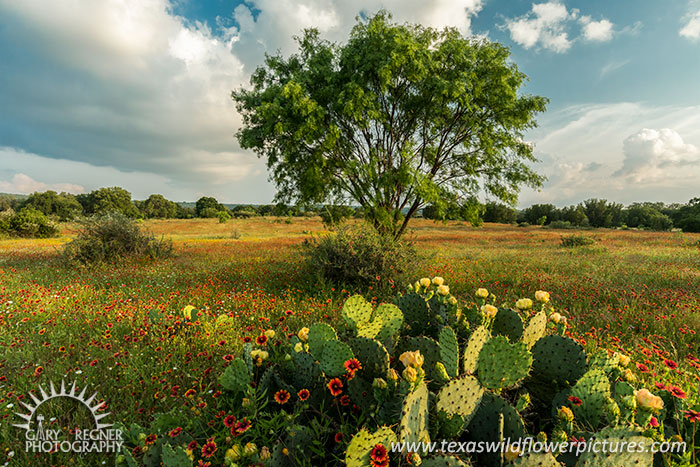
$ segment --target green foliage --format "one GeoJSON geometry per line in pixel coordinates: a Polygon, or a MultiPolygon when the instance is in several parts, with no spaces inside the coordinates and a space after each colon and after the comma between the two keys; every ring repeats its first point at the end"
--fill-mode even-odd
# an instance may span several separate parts
{"type": "Polygon", "coordinates": [[[512,62],[507,48],[493,42],[465,38],[455,29],[436,30],[418,25],[395,25],[384,11],[357,23],[347,42],[339,46],[321,39],[317,30],[306,30],[298,40],[300,53],[289,57],[269,56],[251,78],[252,89],[239,89],[232,94],[245,123],[237,135],[241,145],[265,157],[281,201],[295,199],[301,204],[313,204],[336,198],[350,199],[361,206],[367,219],[380,231],[399,238],[413,215],[424,205],[433,204],[441,211],[482,190],[506,202],[513,202],[521,185],[540,186],[542,179],[526,165],[533,160],[532,149],[521,137],[535,124],[534,115],[545,110],[546,98],[518,93],[527,78],[512,62]]]}
{"type": "Polygon", "coordinates": [[[353,217],[355,213],[354,209],[350,206],[338,205],[324,205],[319,211],[320,216],[325,227],[330,228],[336,228],[344,222],[344,221],[353,217]]]}
{"type": "Polygon", "coordinates": [[[202,197],[196,201],[195,208],[195,213],[197,217],[210,218],[216,217],[216,213],[220,211],[227,211],[227,208],[220,203],[213,197],[202,197]]]}
{"type": "Polygon", "coordinates": [[[158,239],[142,231],[138,224],[132,219],[117,213],[111,213],[92,217],[81,221],[81,229],[73,240],[63,248],[63,259],[70,263],[92,263],[113,262],[130,257],[146,256],[152,258],[163,258],[172,255],[172,243],[162,239],[158,239]]]}
{"type": "Polygon", "coordinates": [[[587,246],[595,243],[594,239],[588,236],[580,234],[573,234],[571,235],[562,235],[560,242],[563,247],[571,248],[583,246],[587,246]]]}
{"type": "Polygon", "coordinates": [[[23,207],[30,207],[39,211],[49,217],[54,217],[61,221],[66,221],[71,220],[78,216],[82,213],[82,207],[74,195],[65,192],[58,194],[55,191],[49,190],[45,192],[36,192],[31,194],[21,205],[23,207]]]}
{"type": "Polygon", "coordinates": [[[516,222],[518,214],[516,210],[509,206],[498,202],[493,201],[484,204],[483,222],[496,223],[512,224],[516,222]]]}
{"type": "Polygon", "coordinates": [[[354,358],[353,352],[347,344],[338,340],[329,340],[324,344],[320,360],[321,368],[325,374],[331,377],[339,377],[346,373],[345,362],[350,359],[354,358]]]}
{"type": "MultiPolygon", "coordinates": [[[[595,452],[592,450],[581,455],[576,466],[581,467],[595,466],[600,467],[636,466],[643,467],[651,467],[654,463],[654,455],[650,452],[640,452],[636,449],[632,450],[628,449],[621,449],[620,452],[595,452]]],[[[607,427],[594,435],[588,442],[601,444],[605,441],[608,445],[619,446],[624,442],[628,445],[633,442],[636,445],[649,443],[649,439],[642,435],[639,430],[631,429],[624,427],[615,428],[611,427],[607,427]]]]}
{"type": "Polygon", "coordinates": [[[492,332],[495,334],[504,336],[508,338],[510,342],[517,342],[523,336],[523,323],[522,319],[518,313],[508,308],[501,308],[497,313],[492,326],[492,332]]]}
{"type": "Polygon", "coordinates": [[[82,194],[75,197],[83,208],[83,213],[86,215],[117,213],[127,217],[134,218],[139,216],[139,211],[132,201],[130,192],[120,187],[106,187],[93,191],[88,194],[82,194]]]}
{"type": "Polygon", "coordinates": [[[456,377],[459,373],[459,357],[460,355],[457,337],[453,329],[449,326],[445,326],[440,331],[439,335],[440,357],[445,366],[447,374],[451,377],[456,377]]]}
{"type": "Polygon", "coordinates": [[[355,290],[365,290],[370,286],[379,293],[390,292],[394,284],[399,282],[416,256],[413,247],[406,243],[378,233],[366,225],[355,226],[344,225],[336,233],[322,236],[305,242],[303,249],[309,270],[320,280],[340,288],[355,290]]]}
{"type": "Polygon", "coordinates": [[[237,358],[229,365],[219,379],[220,384],[226,389],[238,393],[244,392],[250,381],[250,376],[248,367],[242,358],[237,358]]]}
{"type": "Polygon", "coordinates": [[[430,438],[428,430],[428,424],[429,414],[428,410],[429,404],[429,392],[426,383],[421,383],[415,390],[408,394],[404,400],[402,414],[400,424],[399,441],[411,443],[428,442],[430,438]]]}
{"type": "Polygon", "coordinates": [[[166,199],[163,195],[157,194],[152,194],[141,204],[140,209],[144,218],[157,218],[161,219],[168,218],[175,218],[178,213],[178,205],[172,201],[166,199]]]}
{"type": "Polygon", "coordinates": [[[45,214],[31,207],[24,207],[19,212],[1,216],[0,219],[0,234],[4,233],[11,236],[30,238],[45,238],[57,236],[59,232],[58,228],[51,222],[45,214]]]}

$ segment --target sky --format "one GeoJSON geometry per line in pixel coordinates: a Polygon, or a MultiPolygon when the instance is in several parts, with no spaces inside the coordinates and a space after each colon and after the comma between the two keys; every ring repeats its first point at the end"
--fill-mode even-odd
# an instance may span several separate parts
{"type": "Polygon", "coordinates": [[[103,186],[124,186],[139,200],[158,192],[175,201],[192,201],[206,195],[230,203],[269,203],[275,194],[262,159],[239,147],[234,135],[242,122],[230,97],[231,90],[248,85],[251,72],[263,62],[264,52],[290,54],[295,51],[293,36],[312,26],[328,39],[342,43],[359,15],[369,15],[385,7],[398,22],[416,22],[435,27],[456,27],[465,35],[480,35],[509,46],[513,61],[530,79],[523,91],[550,98],[548,110],[537,117],[538,127],[527,133],[539,160],[533,167],[548,178],[541,190],[524,189],[518,202],[521,207],[544,202],[563,206],[594,197],[625,203],[640,201],[686,202],[700,193],[700,0],[566,0],[535,3],[521,0],[73,0],[0,0],[0,192],[28,193],[50,189],[81,194],[103,186]]]}

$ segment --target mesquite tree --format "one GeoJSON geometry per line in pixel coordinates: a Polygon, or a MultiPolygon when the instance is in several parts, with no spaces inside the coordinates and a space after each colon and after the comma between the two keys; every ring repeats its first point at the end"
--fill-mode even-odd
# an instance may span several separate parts
{"type": "Polygon", "coordinates": [[[535,161],[530,144],[523,140],[523,132],[536,125],[534,116],[545,109],[547,98],[518,93],[526,78],[510,60],[508,48],[482,38],[465,38],[455,29],[438,30],[417,25],[392,23],[390,15],[382,11],[366,21],[358,20],[346,44],[337,44],[322,40],[315,29],[306,30],[298,40],[299,52],[288,57],[267,55],[264,63],[251,77],[252,89],[238,89],[231,94],[245,123],[236,135],[242,147],[250,148],[266,158],[271,177],[278,187],[278,200],[309,204],[340,200],[361,205],[368,220],[381,232],[400,238],[412,216],[428,203],[442,211],[480,193],[514,204],[521,185],[540,186],[543,179],[529,168],[528,162],[535,161]]]}

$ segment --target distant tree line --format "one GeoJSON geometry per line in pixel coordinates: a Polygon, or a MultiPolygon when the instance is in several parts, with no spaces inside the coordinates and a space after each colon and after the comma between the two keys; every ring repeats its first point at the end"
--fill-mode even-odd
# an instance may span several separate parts
{"type": "MultiPolygon", "coordinates": [[[[363,218],[362,208],[343,205],[332,205],[305,207],[287,205],[282,203],[257,205],[225,205],[212,197],[202,197],[194,203],[177,203],[167,199],[162,194],[153,194],[144,200],[132,200],[131,193],[120,187],[106,187],[84,194],[58,193],[54,191],[36,192],[26,196],[0,194],[0,232],[12,232],[23,225],[70,221],[80,217],[115,212],[131,218],[158,219],[218,218],[223,222],[231,218],[247,218],[259,216],[304,217],[319,215],[327,226],[334,226],[349,218],[363,218]]],[[[520,211],[499,202],[482,203],[474,197],[461,204],[449,203],[450,207],[446,209],[433,205],[426,206],[422,211],[423,218],[439,220],[464,220],[478,226],[481,222],[549,226],[557,228],[578,227],[607,228],[636,228],[662,231],[678,228],[688,232],[700,232],[700,198],[694,198],[685,204],[666,204],[658,202],[633,203],[627,206],[602,199],[590,199],[578,204],[560,208],[552,204],[536,204],[520,211]]],[[[26,228],[32,231],[40,228],[35,226],[26,228]]],[[[47,232],[51,229],[41,228],[47,232]]]]}

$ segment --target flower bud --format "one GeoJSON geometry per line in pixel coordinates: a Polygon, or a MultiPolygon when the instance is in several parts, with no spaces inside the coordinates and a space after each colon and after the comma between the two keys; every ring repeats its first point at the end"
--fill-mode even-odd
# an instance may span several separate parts
{"type": "Polygon", "coordinates": [[[487,289],[483,288],[478,288],[475,294],[478,298],[481,298],[486,299],[489,295],[489,293],[487,289]]]}

